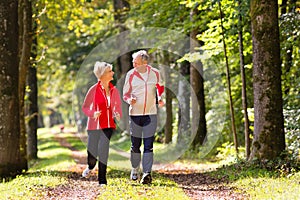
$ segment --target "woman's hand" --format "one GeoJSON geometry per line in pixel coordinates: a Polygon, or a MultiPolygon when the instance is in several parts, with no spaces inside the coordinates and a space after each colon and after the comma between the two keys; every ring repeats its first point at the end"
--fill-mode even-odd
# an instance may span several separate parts
{"type": "Polygon", "coordinates": [[[94,119],[97,120],[101,114],[101,111],[95,111],[94,114],[94,119]]]}
{"type": "Polygon", "coordinates": [[[120,114],[118,112],[114,112],[113,115],[114,118],[118,121],[120,121],[120,114]]]}

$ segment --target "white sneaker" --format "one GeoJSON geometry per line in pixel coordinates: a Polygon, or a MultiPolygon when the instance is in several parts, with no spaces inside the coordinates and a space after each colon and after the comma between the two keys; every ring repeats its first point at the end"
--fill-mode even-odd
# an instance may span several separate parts
{"type": "Polygon", "coordinates": [[[134,180],[134,181],[139,179],[139,168],[132,168],[130,176],[131,181],[132,180],[134,180]]]}
{"type": "Polygon", "coordinates": [[[151,184],[152,182],[152,180],[151,173],[143,173],[143,175],[141,181],[142,184],[151,184]]]}
{"type": "Polygon", "coordinates": [[[82,177],[87,177],[90,171],[91,170],[87,167],[82,173],[82,177]]]}

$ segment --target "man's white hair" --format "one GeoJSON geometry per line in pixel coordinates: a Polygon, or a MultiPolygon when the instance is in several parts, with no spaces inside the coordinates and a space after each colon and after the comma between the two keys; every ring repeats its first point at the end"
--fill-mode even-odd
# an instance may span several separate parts
{"type": "Polygon", "coordinates": [[[147,61],[148,61],[149,57],[149,56],[146,50],[141,50],[132,54],[132,58],[134,59],[139,56],[141,56],[142,60],[147,61]]]}

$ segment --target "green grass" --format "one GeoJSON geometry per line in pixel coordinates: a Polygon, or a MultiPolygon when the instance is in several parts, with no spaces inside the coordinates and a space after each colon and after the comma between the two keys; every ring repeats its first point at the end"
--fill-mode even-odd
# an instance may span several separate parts
{"type": "MultiPolygon", "coordinates": [[[[288,172],[281,168],[277,169],[260,168],[259,166],[242,163],[224,164],[224,162],[216,163],[206,163],[198,161],[178,160],[177,164],[192,166],[198,169],[203,174],[218,178],[226,186],[236,188],[236,192],[247,193],[250,199],[285,199],[294,200],[299,199],[300,183],[300,173],[297,167],[288,172]]],[[[0,199],[40,199],[47,190],[62,185],[68,186],[68,176],[71,172],[67,171],[69,167],[76,164],[71,157],[72,153],[69,149],[62,147],[58,142],[54,140],[53,134],[50,129],[38,129],[38,136],[39,140],[38,144],[39,154],[38,152],[39,159],[31,162],[29,171],[9,181],[0,183],[0,199]]],[[[102,189],[101,194],[97,199],[134,199],[138,200],[143,199],[168,199],[172,200],[183,199],[188,199],[181,188],[174,182],[157,173],[153,172],[153,184],[150,186],[132,182],[128,178],[130,165],[128,156],[120,154],[119,150],[129,153],[130,141],[127,139],[123,140],[118,137],[114,137],[111,142],[113,148],[110,151],[107,176],[109,184],[106,188],[102,189]]],[[[63,133],[63,135],[72,146],[84,153],[86,152],[86,144],[69,133],[63,133]]],[[[98,187],[97,182],[95,182],[95,187],[98,187]]]]}
{"type": "MultiPolygon", "coordinates": [[[[72,153],[69,149],[62,147],[58,142],[54,140],[54,135],[50,129],[39,129],[38,132],[38,155],[39,159],[30,163],[30,169],[25,173],[11,180],[0,184],[0,199],[18,199],[22,200],[35,199],[41,199],[47,189],[56,187],[62,185],[68,186],[68,176],[71,172],[67,171],[70,166],[75,165],[75,163],[71,157],[72,153]]],[[[152,186],[146,186],[138,183],[134,183],[129,180],[130,171],[128,169],[116,168],[110,167],[109,163],[107,176],[109,184],[101,193],[98,199],[180,199],[188,199],[181,188],[178,187],[176,183],[169,180],[159,174],[153,173],[154,180],[152,186]]],[[[63,133],[68,142],[79,151],[86,152],[86,147],[84,142],[68,133],[63,133]]],[[[119,155],[112,150],[111,156],[115,156],[110,160],[118,160],[118,166],[125,166],[129,165],[129,160],[119,155]]],[[[99,187],[96,181],[95,183],[95,187],[99,187]]],[[[56,129],[54,131],[59,132],[56,129]]]]}
{"type": "Polygon", "coordinates": [[[129,170],[113,169],[109,167],[108,174],[108,179],[109,183],[107,187],[106,187],[98,198],[99,199],[111,199],[115,200],[124,199],[131,199],[136,200],[145,199],[164,199],[168,200],[175,199],[181,200],[189,199],[184,193],[178,186],[177,184],[161,175],[153,172],[153,181],[151,186],[147,185],[143,185],[137,182],[133,182],[128,178],[129,174],[129,170]]]}
{"type": "Polygon", "coordinates": [[[66,176],[66,172],[61,171],[61,169],[66,169],[70,166],[75,164],[71,157],[71,152],[67,149],[61,147],[59,143],[53,140],[53,135],[49,129],[40,129],[38,136],[39,139],[38,146],[39,151],[38,154],[39,159],[34,161],[30,163],[30,167],[28,171],[12,180],[7,182],[2,182],[0,185],[0,199],[18,199],[23,200],[34,199],[39,198],[39,193],[38,191],[44,189],[42,188],[54,187],[62,184],[66,184],[67,181],[66,176]]]}
{"type": "Polygon", "coordinates": [[[300,192],[299,194],[300,188],[299,184],[300,176],[300,172],[289,177],[274,178],[276,177],[265,177],[255,178],[249,177],[241,179],[235,182],[233,185],[237,186],[244,189],[251,197],[251,199],[280,199],[299,200],[300,198],[300,192]]]}
{"type": "Polygon", "coordinates": [[[209,175],[220,179],[224,179],[228,180],[228,185],[237,188],[237,192],[246,193],[248,194],[250,199],[264,200],[267,199],[279,199],[300,200],[300,172],[295,171],[294,167],[289,173],[283,170],[275,169],[270,169],[258,167],[257,165],[242,162],[240,163],[236,163],[230,164],[209,172],[205,172],[209,175]]]}

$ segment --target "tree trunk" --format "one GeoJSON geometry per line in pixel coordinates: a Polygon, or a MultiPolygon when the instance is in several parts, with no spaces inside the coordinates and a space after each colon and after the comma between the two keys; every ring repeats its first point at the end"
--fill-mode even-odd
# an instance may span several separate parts
{"type": "MultiPolygon", "coordinates": [[[[173,98],[172,91],[167,87],[165,87],[165,97],[166,115],[166,119],[164,131],[165,132],[164,141],[165,144],[172,142],[173,130],[173,121],[172,104],[172,96],[173,98]]],[[[164,74],[165,84],[166,86],[173,83],[170,83],[170,73],[167,71],[169,70],[163,70],[164,74]]]]}
{"type": "MultiPolygon", "coordinates": [[[[205,117],[206,113],[205,104],[204,85],[203,72],[203,67],[201,61],[197,61],[190,64],[190,83],[197,96],[197,100],[192,98],[192,110],[195,111],[199,111],[199,121],[194,120],[197,118],[193,117],[192,118],[192,130],[197,130],[195,137],[192,143],[192,149],[197,150],[200,145],[202,145],[206,137],[207,131],[206,121],[205,117]]],[[[190,36],[191,40],[190,45],[190,49],[191,53],[195,52],[195,48],[200,46],[198,42],[196,45],[194,41],[198,41],[197,39],[198,30],[196,28],[192,30],[191,31],[190,36]]],[[[190,16],[192,23],[199,13],[198,12],[198,7],[196,6],[195,8],[191,10],[190,16]]]]}
{"type": "MultiPolygon", "coordinates": [[[[131,60],[132,60],[131,55],[128,49],[128,47],[124,41],[126,40],[126,36],[125,34],[127,30],[127,27],[125,26],[125,22],[127,18],[128,11],[130,10],[130,5],[128,1],[122,0],[115,0],[113,1],[114,5],[114,13],[115,11],[114,17],[116,25],[116,28],[118,28],[120,33],[117,38],[120,49],[121,54],[120,55],[117,62],[119,67],[118,70],[116,67],[115,71],[117,75],[117,78],[120,79],[122,75],[126,74],[129,69],[130,69],[132,65],[131,60]]],[[[122,113],[123,111],[122,120],[120,121],[127,122],[129,121],[128,105],[126,104],[122,104],[122,113]]],[[[123,129],[128,131],[129,133],[129,123],[125,123],[123,129]]],[[[120,85],[124,85],[123,81],[120,85]]]]}
{"type": "Polygon", "coordinates": [[[28,110],[26,112],[28,120],[27,123],[27,151],[28,159],[37,159],[37,154],[38,150],[37,147],[37,135],[38,115],[37,94],[37,89],[38,91],[37,84],[36,67],[32,66],[28,68],[27,85],[28,86],[30,90],[28,93],[28,105],[26,106],[28,110]]]}
{"type": "MultiPolygon", "coordinates": [[[[37,76],[37,72],[35,64],[37,64],[33,61],[34,64],[29,67],[28,72],[26,83],[29,88],[29,92],[27,94],[28,98],[28,102],[25,106],[26,117],[28,117],[27,126],[27,155],[29,160],[32,159],[36,159],[38,158],[37,153],[38,153],[37,144],[37,140],[38,118],[38,95],[37,76]]],[[[37,38],[38,37],[34,36],[33,41],[33,46],[31,56],[32,54],[32,60],[34,61],[36,58],[37,54],[37,38]]],[[[34,25],[33,32],[36,32],[37,28],[37,24],[35,22],[34,25]]]]}
{"type": "Polygon", "coordinates": [[[230,108],[231,120],[232,130],[233,134],[234,142],[236,153],[238,156],[238,145],[236,129],[235,124],[235,119],[233,105],[232,97],[231,92],[231,88],[230,73],[227,54],[227,49],[225,39],[223,24],[223,20],[221,4],[220,1],[218,2],[219,6],[220,16],[222,32],[222,36],[224,52],[226,64],[226,69],[227,85],[229,100],[230,108]]]}
{"type": "Polygon", "coordinates": [[[19,0],[19,8],[18,12],[19,16],[18,18],[19,24],[19,55],[20,59],[19,64],[19,72],[20,70],[19,79],[19,99],[20,107],[19,105],[20,119],[20,149],[22,161],[25,168],[27,169],[27,144],[26,133],[25,110],[24,99],[25,95],[26,75],[27,77],[28,68],[30,65],[30,59],[32,39],[32,15],[31,0],[19,0]]]}
{"type": "MultiPolygon", "coordinates": [[[[190,124],[191,126],[190,119],[190,98],[191,94],[190,89],[188,84],[185,84],[184,80],[179,79],[178,84],[178,102],[181,102],[180,106],[178,110],[178,135],[177,142],[180,142],[187,138],[186,133],[191,132],[190,129],[190,124]]],[[[181,63],[180,64],[180,73],[184,78],[188,78],[190,74],[190,63],[186,61],[185,61],[181,63]]],[[[170,85],[168,84],[166,83],[166,85],[170,85]]],[[[169,111],[172,112],[172,110],[169,111]]]]}
{"type": "Polygon", "coordinates": [[[24,168],[23,163],[20,163],[21,159],[20,148],[20,127],[19,120],[20,122],[19,107],[19,87],[18,82],[19,84],[18,76],[19,78],[18,57],[18,0],[0,0],[0,19],[1,17],[0,27],[0,83],[0,126],[0,177],[14,176],[21,173],[24,168]]]}
{"type": "Polygon", "coordinates": [[[124,34],[120,35],[118,39],[119,41],[121,54],[118,60],[118,66],[120,66],[120,68],[116,71],[118,75],[118,79],[119,78],[128,71],[131,67],[132,66],[131,61],[131,55],[129,51],[128,53],[128,47],[124,41],[127,39],[123,37],[126,37],[124,32],[128,30],[128,28],[124,25],[127,18],[127,13],[128,13],[130,9],[130,5],[127,1],[123,0],[114,0],[114,13],[115,11],[114,17],[116,25],[116,29],[117,27],[119,29],[119,33],[123,33],[124,34]]]}
{"type": "Polygon", "coordinates": [[[253,78],[254,100],[254,139],[250,159],[258,158],[260,160],[268,160],[273,159],[281,154],[285,149],[285,144],[284,127],[282,102],[281,79],[280,43],[279,38],[278,15],[278,5],[277,0],[258,1],[256,0],[251,2],[251,17],[252,29],[253,51],[253,78]]]}
{"type": "Polygon", "coordinates": [[[241,0],[238,1],[239,11],[239,24],[238,28],[239,44],[240,63],[240,67],[242,82],[242,99],[244,115],[244,126],[245,144],[246,154],[246,158],[248,161],[250,154],[250,137],[249,120],[247,110],[247,101],[246,82],[244,64],[244,57],[243,50],[244,52],[243,41],[242,23],[241,4],[241,0]]]}

